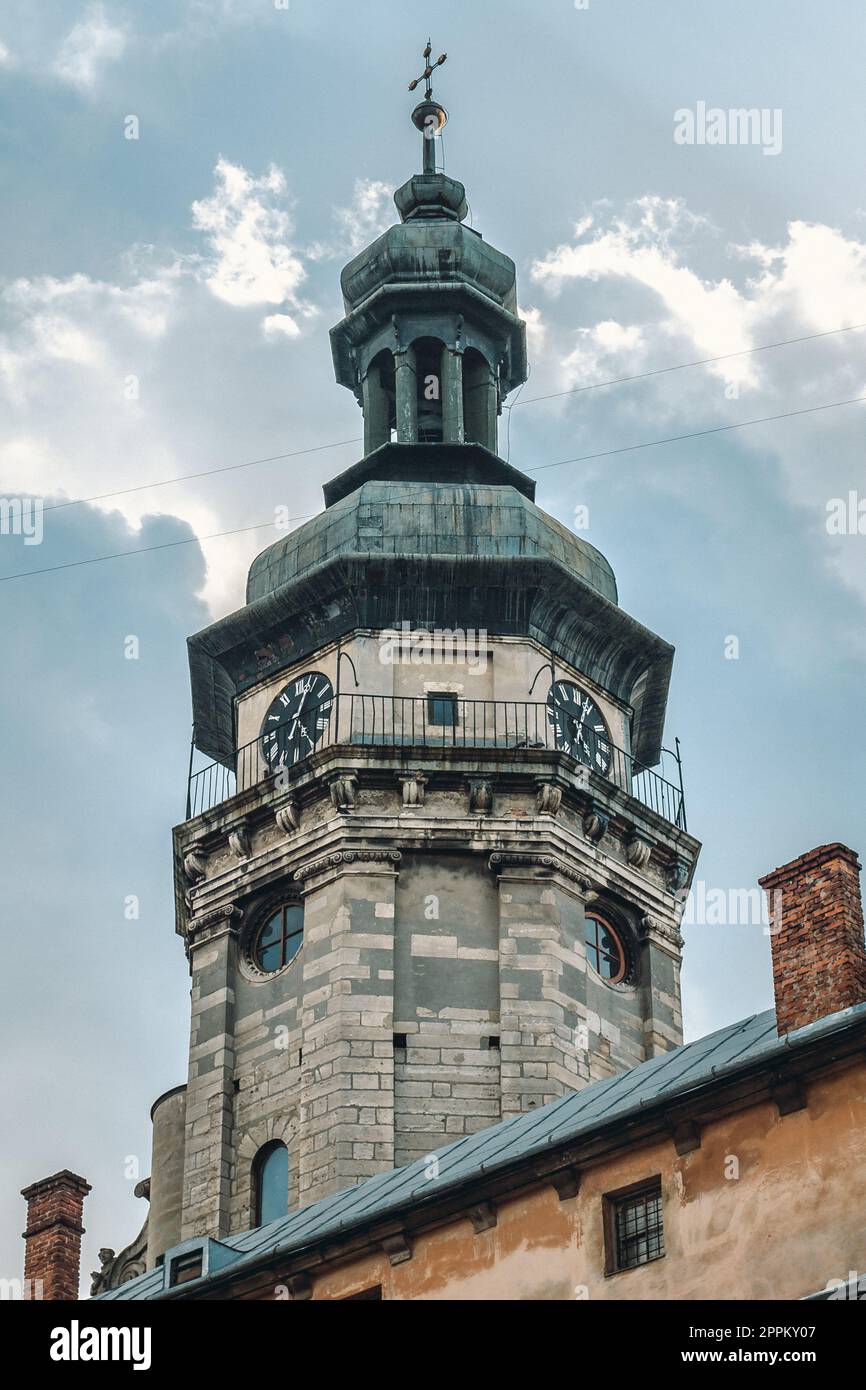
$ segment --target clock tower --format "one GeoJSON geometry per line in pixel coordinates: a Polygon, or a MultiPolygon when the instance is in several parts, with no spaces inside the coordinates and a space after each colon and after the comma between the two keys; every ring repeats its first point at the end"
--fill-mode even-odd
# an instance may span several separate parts
{"type": "Polygon", "coordinates": [[[620,608],[613,571],[601,553],[535,505],[535,481],[498,454],[498,422],[504,399],[527,378],[525,329],[517,310],[514,262],[468,226],[464,186],[437,169],[438,135],[448,118],[432,93],[430,52],[425,53],[425,98],[412,115],[422,141],[422,168],[394,194],[400,220],[344,267],[344,316],[330,334],[336,378],[357,399],[364,421],[363,457],[325,485],[323,513],[266,548],[251,564],[245,606],[189,639],[196,747],[186,819],[174,832],[177,923],[189,960],[193,993],[188,1082],[156,1104],[148,1264],[183,1239],[239,1232],[522,1112],[625,1069],[681,1043],[679,911],[700,847],[686,831],[681,778],[662,772],[662,737],[673,649],[620,608]]]}

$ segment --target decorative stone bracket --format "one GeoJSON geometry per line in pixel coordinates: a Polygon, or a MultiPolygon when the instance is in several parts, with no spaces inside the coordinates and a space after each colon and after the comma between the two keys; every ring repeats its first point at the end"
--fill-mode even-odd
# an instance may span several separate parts
{"type": "Polygon", "coordinates": [[[678,858],[666,869],[666,879],[670,892],[675,896],[680,895],[688,882],[690,872],[689,865],[683,860],[678,858]]]}
{"type": "Polygon", "coordinates": [[[337,811],[345,811],[353,809],[356,803],[358,783],[358,772],[350,771],[339,775],[330,782],[329,790],[332,804],[337,811]]]}
{"type": "Polygon", "coordinates": [[[424,772],[418,771],[407,775],[403,773],[397,776],[402,785],[402,799],[404,808],[420,807],[424,805],[426,785],[428,778],[424,772]]]}
{"type": "Polygon", "coordinates": [[[206,874],[206,857],[201,842],[196,842],[185,851],[183,858],[183,868],[185,876],[188,882],[193,885],[205,878],[206,874]]]}
{"type": "Polygon", "coordinates": [[[251,843],[250,828],[247,820],[241,820],[228,834],[227,839],[229,848],[234,856],[239,859],[249,858],[251,851],[251,843]]]}
{"type": "Polygon", "coordinates": [[[538,779],[537,784],[536,801],[537,813],[556,816],[562,805],[562,790],[549,781],[538,779]]]}
{"type": "Polygon", "coordinates": [[[469,806],[470,814],[489,814],[493,807],[493,783],[490,779],[480,778],[470,778],[469,783],[469,806]]]}
{"type": "Polygon", "coordinates": [[[649,840],[632,830],[625,839],[625,852],[628,863],[634,867],[642,870],[646,868],[650,860],[653,846],[649,840]]]}
{"type": "Polygon", "coordinates": [[[610,817],[598,802],[592,800],[583,817],[583,827],[586,837],[593,842],[597,843],[601,841],[608,828],[610,817]]]}
{"type": "Polygon", "coordinates": [[[293,793],[289,793],[282,799],[274,804],[273,809],[275,821],[279,830],[288,837],[299,829],[301,818],[301,809],[297,796],[293,793]]]}

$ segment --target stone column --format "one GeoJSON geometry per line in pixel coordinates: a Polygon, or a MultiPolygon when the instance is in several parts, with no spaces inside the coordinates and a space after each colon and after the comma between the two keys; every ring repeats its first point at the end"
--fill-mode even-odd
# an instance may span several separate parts
{"type": "Polygon", "coordinates": [[[498,402],[498,382],[496,372],[490,367],[487,387],[484,400],[485,410],[486,438],[483,442],[490,451],[496,453],[497,448],[498,402]]]}
{"type": "Polygon", "coordinates": [[[494,853],[489,864],[497,874],[500,910],[500,960],[502,1119],[525,1112],[589,1083],[589,1069],[585,1030],[585,962],[574,946],[578,931],[582,934],[584,886],[555,872],[555,862],[545,856],[494,853]]]}
{"type": "Polygon", "coordinates": [[[444,347],[442,355],[442,368],[443,441],[462,444],[465,439],[463,390],[463,353],[455,349],[444,347]]]}
{"type": "Polygon", "coordinates": [[[189,952],[192,978],[189,1068],[186,1098],[182,1239],[205,1234],[217,1238],[228,1233],[232,1150],[235,1055],[235,980],[238,930],[242,913],[237,907],[228,907],[190,922],[189,952]]]}
{"type": "Polygon", "coordinates": [[[364,423],[364,454],[369,454],[390,440],[388,399],[382,385],[379,365],[372,364],[364,377],[362,384],[362,404],[364,423]]]}
{"type": "Polygon", "coordinates": [[[401,443],[417,443],[418,426],[417,421],[417,386],[415,352],[411,346],[395,353],[396,399],[396,417],[397,441],[401,443]]]}
{"type": "Polygon", "coordinates": [[[305,889],[305,928],[301,1027],[302,1049],[299,1164],[299,1201],[302,1206],[394,1166],[394,1076],[393,1039],[395,886],[400,855],[396,851],[360,850],[336,853],[304,867],[295,874],[305,889]]]}

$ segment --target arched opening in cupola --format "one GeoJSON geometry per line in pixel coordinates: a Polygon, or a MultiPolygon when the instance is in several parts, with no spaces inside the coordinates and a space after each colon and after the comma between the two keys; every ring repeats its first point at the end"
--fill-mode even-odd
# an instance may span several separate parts
{"type": "Polygon", "coordinates": [[[496,449],[496,427],[497,405],[495,376],[491,366],[481,352],[474,348],[467,348],[463,358],[463,398],[464,434],[466,442],[479,443],[495,453],[496,449]]]}
{"type": "Polygon", "coordinates": [[[396,438],[396,388],[394,356],[390,350],[383,349],[374,357],[369,366],[363,384],[363,404],[365,439],[365,454],[396,438]]]}
{"type": "Polygon", "coordinates": [[[432,338],[420,338],[414,344],[417,404],[417,439],[419,443],[441,443],[444,437],[443,420],[443,363],[444,345],[440,340],[432,338]]]}

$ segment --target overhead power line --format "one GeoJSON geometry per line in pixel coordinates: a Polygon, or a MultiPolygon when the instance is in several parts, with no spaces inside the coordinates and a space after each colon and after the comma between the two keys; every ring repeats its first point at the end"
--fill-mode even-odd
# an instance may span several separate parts
{"type": "MultiPolygon", "coordinates": [[[[534,472],[633,451],[782,420],[838,408],[852,404],[866,402],[866,395],[859,397],[710,428],[655,440],[651,440],[541,465],[526,471],[534,472]]],[[[194,536],[180,540],[61,564],[0,577],[0,583],[79,567],[119,558],[221,538],[227,536],[273,527],[273,520],[200,537],[194,536]]],[[[301,522],[320,513],[314,513],[292,519],[301,522]]]]}
{"type": "Polygon", "coordinates": [[[515,401],[507,408],[512,409],[521,406],[542,402],[584,392],[645,379],[656,376],[763,352],[776,348],[800,343],[866,328],[866,324],[858,324],[793,338],[707,358],[650,370],[640,373],[566,389],[562,391],[515,401]]]}
{"type": "MultiPolygon", "coordinates": [[[[866,328],[866,324],[857,324],[758,346],[753,348],[651,370],[646,372],[571,388],[562,392],[520,400],[516,398],[504,408],[508,411],[508,436],[510,444],[510,413],[516,407],[645,379],[649,377],[679,371],[803,342],[866,328]]],[[[303,449],[197,471],[189,474],[170,477],[92,496],[60,502],[44,508],[45,512],[92,503],[177,483],[211,476],[363,442],[360,436],[351,439],[331,442],[303,449]]]]}
{"type": "Polygon", "coordinates": [[[179,482],[231,471],[235,471],[274,461],[279,461],[347,445],[363,442],[361,436],[353,439],[334,442],[281,454],[231,464],[165,479],[155,482],[136,485],[120,490],[79,499],[74,499],[51,505],[42,509],[47,512],[122,496],[135,492],[179,482]]]}
{"type": "Polygon", "coordinates": [[[549,463],[525,470],[533,473],[570,464],[602,458],[633,451],[734,430],[765,423],[787,419],[802,415],[833,409],[852,404],[866,401],[866,395],[846,400],[801,409],[686,433],[660,439],[647,441],[549,463]]]}

